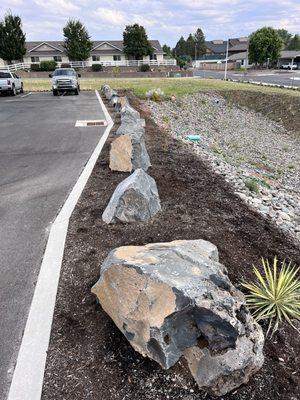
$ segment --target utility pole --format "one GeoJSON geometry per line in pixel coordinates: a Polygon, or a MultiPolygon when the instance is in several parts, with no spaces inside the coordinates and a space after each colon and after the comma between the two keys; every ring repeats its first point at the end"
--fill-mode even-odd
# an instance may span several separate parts
{"type": "Polygon", "coordinates": [[[224,76],[224,80],[228,79],[227,78],[227,73],[228,59],[229,43],[229,38],[227,41],[226,53],[225,66],[224,76]]]}

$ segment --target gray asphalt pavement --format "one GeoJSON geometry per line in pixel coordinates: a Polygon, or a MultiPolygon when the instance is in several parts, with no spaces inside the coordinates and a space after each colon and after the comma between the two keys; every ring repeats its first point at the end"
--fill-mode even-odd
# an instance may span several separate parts
{"type": "Polygon", "coordinates": [[[16,98],[0,96],[0,305],[0,400],[6,398],[14,364],[15,363],[32,298],[47,238],[49,225],[54,219],[63,204],[104,131],[104,127],[75,128],[75,120],[106,119],[94,92],[83,92],[78,96],[53,97],[51,93],[36,93],[23,97],[19,94],[16,98]]]}
{"type": "MultiPolygon", "coordinates": [[[[291,86],[300,87],[300,72],[298,69],[297,71],[289,72],[273,73],[269,74],[268,72],[258,72],[257,74],[249,73],[245,75],[243,73],[233,72],[228,71],[227,76],[228,78],[233,79],[244,81],[251,81],[274,84],[291,86]]],[[[201,78],[207,78],[224,79],[224,71],[195,70],[194,71],[194,76],[201,78]]]]}

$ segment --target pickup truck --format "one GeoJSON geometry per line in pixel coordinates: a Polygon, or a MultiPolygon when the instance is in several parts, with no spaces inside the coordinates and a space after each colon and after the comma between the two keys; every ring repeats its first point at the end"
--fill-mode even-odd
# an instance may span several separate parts
{"type": "Polygon", "coordinates": [[[23,81],[14,73],[7,71],[0,71],[0,93],[6,93],[10,94],[14,96],[19,92],[19,93],[23,93],[23,81]]]}
{"type": "Polygon", "coordinates": [[[81,75],[76,73],[76,71],[72,68],[57,68],[53,73],[48,76],[52,79],[52,91],[54,96],[56,96],[60,93],[69,92],[74,92],[76,96],[79,94],[80,88],[79,80],[78,79],[81,75]]]}
{"type": "Polygon", "coordinates": [[[283,69],[292,70],[296,70],[298,69],[298,65],[297,64],[293,64],[289,63],[291,64],[285,64],[281,65],[281,67],[279,68],[283,69]]]}

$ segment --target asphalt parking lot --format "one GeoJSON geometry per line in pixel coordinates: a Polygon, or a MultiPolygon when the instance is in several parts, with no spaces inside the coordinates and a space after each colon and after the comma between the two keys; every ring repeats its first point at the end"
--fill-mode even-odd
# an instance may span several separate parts
{"type": "Polygon", "coordinates": [[[0,400],[6,398],[12,374],[33,294],[47,238],[49,227],[69,194],[105,129],[103,126],[75,127],[76,120],[101,120],[105,118],[95,93],[91,92],[83,92],[78,96],[71,95],[55,97],[50,93],[29,93],[13,97],[0,95],[0,260],[0,377],[0,400]]]}

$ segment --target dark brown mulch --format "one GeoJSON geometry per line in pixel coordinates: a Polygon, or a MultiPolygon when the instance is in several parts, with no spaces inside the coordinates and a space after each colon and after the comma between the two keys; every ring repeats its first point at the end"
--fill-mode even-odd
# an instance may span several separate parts
{"type": "MultiPolygon", "coordinates": [[[[141,244],[179,239],[207,239],[219,247],[221,262],[227,266],[231,280],[237,285],[243,279],[252,279],[252,264],[258,264],[261,256],[271,258],[276,254],[282,259],[287,257],[300,265],[300,250],[274,226],[249,209],[233,194],[228,185],[220,176],[214,175],[202,161],[189,151],[188,146],[169,138],[152,122],[147,113],[143,113],[147,124],[147,145],[153,166],[149,172],[157,182],[162,204],[162,212],[146,223],[107,226],[101,221],[101,216],[116,186],[127,174],[110,172],[108,165],[109,142],[105,146],[71,219],[67,240],[59,287],[46,368],[42,399],[47,400],[73,399],[116,400],[130,399],[135,400],[149,399],[154,400],[176,399],[193,400],[214,398],[197,389],[183,362],[164,372],[155,362],[144,358],[134,351],[106,314],[100,308],[90,290],[98,278],[100,266],[110,250],[120,245],[141,244]]],[[[255,375],[247,385],[224,397],[228,400],[247,399],[263,400],[272,399],[299,399],[300,339],[298,334],[288,326],[284,326],[271,340],[267,340],[265,348],[266,361],[260,372],[255,375]]],[[[130,98],[136,108],[140,107],[139,100],[130,98]]]]}

